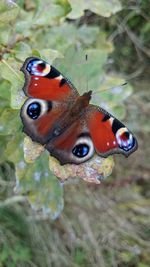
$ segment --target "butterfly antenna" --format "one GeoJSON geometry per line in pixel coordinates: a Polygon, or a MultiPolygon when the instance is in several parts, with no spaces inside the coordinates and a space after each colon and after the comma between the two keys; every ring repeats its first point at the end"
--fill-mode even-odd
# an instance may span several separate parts
{"type": "Polygon", "coordinates": [[[121,87],[127,85],[127,82],[124,83],[113,87],[112,87],[105,89],[95,92],[92,93],[92,95],[101,93],[102,92],[109,91],[107,90],[112,90],[118,87],[121,87]]]}
{"type": "MultiPolygon", "coordinates": [[[[87,81],[86,80],[87,85],[87,93],[88,91],[88,71],[87,73],[86,79],[87,81]]],[[[88,55],[86,53],[85,57],[86,65],[88,61],[88,55]]]]}

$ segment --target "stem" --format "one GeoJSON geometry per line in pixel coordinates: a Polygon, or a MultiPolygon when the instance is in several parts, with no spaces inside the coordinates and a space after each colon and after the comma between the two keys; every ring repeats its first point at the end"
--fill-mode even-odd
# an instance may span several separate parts
{"type": "Polygon", "coordinates": [[[6,199],[6,200],[0,202],[0,207],[4,207],[10,205],[15,204],[19,202],[24,202],[28,199],[26,198],[28,197],[22,196],[17,195],[19,196],[14,196],[6,199]]]}

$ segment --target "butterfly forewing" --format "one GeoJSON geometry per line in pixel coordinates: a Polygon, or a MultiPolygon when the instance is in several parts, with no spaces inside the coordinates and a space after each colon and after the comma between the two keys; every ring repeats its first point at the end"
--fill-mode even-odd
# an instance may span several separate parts
{"type": "Polygon", "coordinates": [[[128,130],[126,126],[124,125],[110,114],[104,110],[98,107],[91,105],[90,105],[86,116],[87,120],[87,123],[92,140],[95,148],[98,154],[104,157],[106,157],[112,154],[117,153],[121,153],[127,156],[137,149],[137,142],[135,138],[132,133],[128,130]]]}
{"type": "Polygon", "coordinates": [[[21,69],[24,72],[26,81],[23,89],[25,93],[27,96],[46,100],[66,100],[66,98],[70,97],[75,98],[79,95],[77,91],[70,81],[66,78],[56,69],[53,66],[38,58],[27,58],[23,65],[21,69]]]}

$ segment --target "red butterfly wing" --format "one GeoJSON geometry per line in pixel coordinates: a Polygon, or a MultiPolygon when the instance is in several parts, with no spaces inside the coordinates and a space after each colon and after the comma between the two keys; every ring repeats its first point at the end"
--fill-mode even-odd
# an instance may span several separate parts
{"type": "Polygon", "coordinates": [[[52,138],[53,133],[54,129],[57,125],[58,121],[63,117],[67,110],[68,106],[66,102],[54,101],[49,101],[36,98],[28,98],[25,102],[21,109],[21,113],[20,113],[22,121],[24,126],[23,130],[27,135],[31,137],[32,140],[38,142],[42,144],[45,144],[48,140],[52,138]]]}
{"type": "Polygon", "coordinates": [[[66,98],[70,97],[70,96],[75,98],[79,95],[77,91],[68,79],[63,76],[59,71],[49,64],[41,59],[37,58],[27,58],[23,65],[21,69],[24,73],[26,82],[23,88],[24,91],[27,96],[41,99],[46,100],[66,100],[66,98]]]}
{"type": "Polygon", "coordinates": [[[95,152],[94,147],[86,126],[85,118],[83,117],[82,117],[72,124],[70,126],[67,130],[55,139],[54,139],[50,142],[46,144],[46,149],[50,152],[50,156],[51,155],[58,159],[62,165],[68,163],[79,164],[91,158],[95,152]]]}
{"type": "Polygon", "coordinates": [[[104,157],[106,157],[112,154],[117,153],[121,153],[127,156],[137,149],[137,142],[135,138],[131,132],[118,120],[104,110],[95,106],[90,105],[89,110],[87,113],[87,123],[92,140],[95,148],[98,154],[104,157]]]}

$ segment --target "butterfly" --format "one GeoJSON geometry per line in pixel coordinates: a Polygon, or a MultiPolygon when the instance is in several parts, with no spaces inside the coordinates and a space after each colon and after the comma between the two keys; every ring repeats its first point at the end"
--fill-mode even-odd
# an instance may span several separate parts
{"type": "Polygon", "coordinates": [[[61,165],[69,163],[74,164],[79,164],[88,160],[93,156],[95,152],[102,157],[107,157],[115,153],[121,153],[127,157],[138,148],[138,144],[136,139],[126,126],[102,108],[89,103],[92,96],[92,91],[89,91],[80,96],[73,84],[54,67],[41,59],[32,57],[26,59],[21,69],[25,76],[25,83],[23,89],[24,93],[28,97],[21,109],[21,113],[20,113],[23,124],[23,130],[32,140],[41,144],[50,152],[50,155],[58,159],[61,165]]]}

